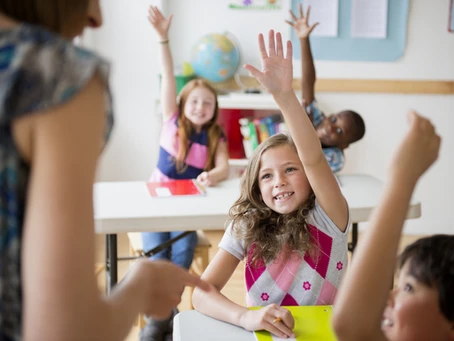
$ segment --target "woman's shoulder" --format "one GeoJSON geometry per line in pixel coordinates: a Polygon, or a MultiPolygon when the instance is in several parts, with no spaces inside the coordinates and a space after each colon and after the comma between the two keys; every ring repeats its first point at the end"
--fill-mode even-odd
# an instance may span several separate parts
{"type": "Polygon", "coordinates": [[[109,64],[101,58],[89,51],[76,46],[71,42],[43,28],[27,24],[22,24],[10,29],[0,31],[0,81],[2,85],[2,91],[0,95],[0,121],[3,123],[28,113],[45,110],[61,104],[68,100],[82,89],[96,75],[101,77],[108,91],[108,82],[109,64]]]}

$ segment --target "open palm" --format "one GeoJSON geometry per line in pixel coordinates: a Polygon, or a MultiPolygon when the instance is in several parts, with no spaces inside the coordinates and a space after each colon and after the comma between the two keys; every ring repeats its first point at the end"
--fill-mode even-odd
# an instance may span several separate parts
{"type": "Polygon", "coordinates": [[[148,13],[149,11],[148,19],[156,31],[159,36],[163,39],[167,39],[168,37],[168,33],[169,29],[172,19],[172,15],[171,15],[167,18],[163,15],[161,11],[155,6],[150,6],[149,9],[148,13]]]}
{"type": "Polygon", "coordinates": [[[303,5],[299,4],[299,18],[291,11],[289,11],[293,21],[286,20],[286,22],[294,28],[296,34],[300,39],[308,37],[316,26],[319,24],[318,22],[311,25],[309,25],[310,6],[308,6],[305,17],[303,14],[302,6],[303,5]]]}
{"type": "Polygon", "coordinates": [[[272,29],[269,33],[268,52],[266,48],[263,35],[259,34],[259,47],[262,66],[262,71],[260,71],[254,67],[248,64],[244,66],[270,93],[274,94],[280,92],[287,91],[292,89],[293,70],[292,65],[292,46],[290,41],[287,42],[287,55],[284,56],[281,33],[277,33],[276,38],[272,29]]]}

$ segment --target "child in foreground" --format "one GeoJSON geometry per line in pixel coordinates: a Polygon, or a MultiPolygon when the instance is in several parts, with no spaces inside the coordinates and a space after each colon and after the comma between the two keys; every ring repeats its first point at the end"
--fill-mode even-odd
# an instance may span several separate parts
{"type": "Polygon", "coordinates": [[[263,72],[250,65],[244,66],[273,96],[284,116],[293,139],[284,134],[277,134],[264,141],[254,152],[242,177],[240,197],[229,211],[232,220],[219,245],[220,249],[201,277],[215,288],[208,294],[196,289],[193,296],[194,307],[202,313],[244,328],[251,331],[266,330],[280,337],[293,337],[294,318],[282,305],[324,305],[333,303],[336,292],[347,266],[347,231],[350,224],[348,207],[337,182],[323,154],[319,139],[308,117],[292,89],[292,44],[287,42],[287,55],[284,56],[281,34],[270,31],[268,51],[265,47],[263,35],[259,34],[259,43],[263,72]],[[241,260],[245,260],[245,279],[247,290],[247,306],[266,306],[259,310],[250,310],[231,301],[220,293],[241,260]]]}
{"type": "Polygon", "coordinates": [[[395,289],[389,294],[396,261],[396,255],[406,215],[413,192],[419,179],[438,157],[440,139],[430,121],[411,111],[408,116],[410,129],[394,155],[389,168],[388,177],[380,204],[375,210],[368,228],[357,247],[352,265],[343,282],[337,297],[334,310],[333,325],[339,341],[454,341],[454,235],[437,235],[421,239],[408,246],[400,256],[398,262],[399,276],[395,289]]]}

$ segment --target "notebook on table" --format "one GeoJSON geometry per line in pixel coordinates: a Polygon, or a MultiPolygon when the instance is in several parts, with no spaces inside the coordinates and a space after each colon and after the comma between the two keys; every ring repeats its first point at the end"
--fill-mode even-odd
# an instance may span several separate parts
{"type": "Polygon", "coordinates": [[[198,196],[206,194],[205,188],[194,179],[183,179],[179,180],[175,180],[162,182],[147,182],[147,188],[149,192],[152,197],[168,197],[177,196],[194,195],[198,196]]]}
{"type": "MultiPolygon", "coordinates": [[[[294,318],[295,322],[295,326],[293,330],[297,338],[279,338],[266,331],[255,331],[254,334],[257,341],[296,341],[336,341],[335,335],[331,326],[332,305],[326,305],[324,306],[286,306],[285,308],[289,310],[294,318]]],[[[249,309],[259,309],[262,307],[252,307],[249,309]]]]}

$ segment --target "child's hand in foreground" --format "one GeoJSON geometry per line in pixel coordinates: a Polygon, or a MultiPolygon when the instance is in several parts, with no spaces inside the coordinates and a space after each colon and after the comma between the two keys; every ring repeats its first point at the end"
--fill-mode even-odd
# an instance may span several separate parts
{"type": "Polygon", "coordinates": [[[429,120],[420,116],[412,110],[408,114],[409,130],[406,136],[396,151],[392,159],[390,166],[391,175],[397,177],[399,181],[409,181],[414,184],[419,178],[436,160],[438,156],[441,140],[440,136],[436,133],[435,128],[429,120]]]}
{"type": "Polygon", "coordinates": [[[294,338],[295,334],[291,331],[294,327],[294,319],[289,310],[275,304],[271,304],[258,310],[249,310],[244,313],[240,321],[240,325],[245,329],[251,331],[265,330],[281,338],[288,337],[294,338]]]}

